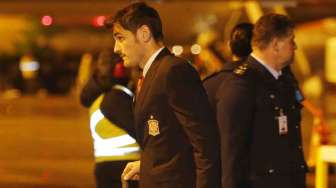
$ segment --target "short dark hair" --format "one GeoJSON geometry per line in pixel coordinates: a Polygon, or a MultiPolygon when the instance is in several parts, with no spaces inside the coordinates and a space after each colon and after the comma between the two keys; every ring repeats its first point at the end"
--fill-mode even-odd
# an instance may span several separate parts
{"type": "Polygon", "coordinates": [[[232,54],[239,57],[240,58],[246,58],[252,51],[251,43],[253,31],[253,24],[249,23],[240,23],[234,27],[230,35],[230,39],[229,43],[232,54]]]}
{"type": "Polygon", "coordinates": [[[279,14],[271,13],[270,13],[263,16],[259,19],[255,25],[253,32],[253,35],[252,44],[260,49],[264,49],[274,38],[280,38],[287,37],[294,28],[294,24],[292,20],[287,16],[279,14]]]}
{"type": "Polygon", "coordinates": [[[110,29],[113,28],[114,24],[120,24],[123,28],[132,32],[132,33],[136,33],[137,29],[144,25],[148,26],[155,40],[155,41],[159,41],[163,40],[162,23],[159,15],[157,11],[143,2],[138,2],[130,5],[120,10],[112,17],[108,18],[105,22],[105,26],[110,29]]]}

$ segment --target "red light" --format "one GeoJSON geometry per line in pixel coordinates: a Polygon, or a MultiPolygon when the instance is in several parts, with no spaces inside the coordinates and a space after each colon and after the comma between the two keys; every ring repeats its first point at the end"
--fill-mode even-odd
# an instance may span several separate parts
{"type": "Polygon", "coordinates": [[[53,25],[52,24],[53,22],[53,18],[50,16],[46,15],[42,17],[41,20],[42,25],[47,26],[53,25]]]}
{"type": "Polygon", "coordinates": [[[98,17],[94,17],[93,22],[92,21],[93,26],[98,27],[103,27],[104,25],[104,21],[105,23],[106,17],[104,16],[96,16],[98,17]]]}

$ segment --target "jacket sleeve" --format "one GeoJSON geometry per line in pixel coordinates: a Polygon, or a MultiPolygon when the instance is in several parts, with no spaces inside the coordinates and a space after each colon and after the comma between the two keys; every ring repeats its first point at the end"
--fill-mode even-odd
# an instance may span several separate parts
{"type": "Polygon", "coordinates": [[[173,66],[168,72],[167,81],[167,89],[168,101],[187,136],[193,148],[196,167],[196,188],[214,188],[219,187],[220,182],[219,155],[219,146],[218,131],[215,125],[215,120],[213,114],[210,113],[210,106],[208,102],[207,96],[197,72],[189,63],[183,62],[185,63],[179,63],[173,66]]]}
{"type": "Polygon", "coordinates": [[[121,91],[120,91],[113,89],[108,92],[106,92],[106,93],[100,107],[102,112],[107,119],[126,131],[131,137],[136,138],[135,131],[133,114],[132,109],[133,102],[131,97],[121,91]]]}
{"type": "Polygon", "coordinates": [[[86,107],[90,107],[93,102],[103,93],[107,91],[112,87],[112,83],[108,83],[99,79],[98,78],[94,73],[89,80],[85,85],[81,91],[80,96],[80,101],[82,105],[86,107]]]}
{"type": "Polygon", "coordinates": [[[217,103],[217,121],[220,131],[221,156],[222,178],[222,188],[236,188],[249,187],[248,178],[249,173],[248,169],[249,163],[248,157],[249,155],[249,146],[252,133],[252,128],[254,108],[254,93],[251,88],[247,83],[233,79],[222,84],[217,95],[218,102],[217,103]]]}

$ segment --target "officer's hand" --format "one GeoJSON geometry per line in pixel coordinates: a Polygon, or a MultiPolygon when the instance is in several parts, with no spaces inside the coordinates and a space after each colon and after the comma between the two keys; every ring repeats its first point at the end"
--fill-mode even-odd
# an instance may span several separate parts
{"type": "Polygon", "coordinates": [[[139,161],[129,162],[126,166],[122,174],[122,178],[125,180],[139,180],[140,178],[140,159],[139,161]]]}

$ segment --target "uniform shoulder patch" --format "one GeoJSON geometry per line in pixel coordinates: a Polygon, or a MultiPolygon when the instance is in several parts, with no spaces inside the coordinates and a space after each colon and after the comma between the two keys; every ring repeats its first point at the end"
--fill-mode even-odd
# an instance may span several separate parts
{"type": "Polygon", "coordinates": [[[248,70],[248,64],[246,63],[244,63],[236,67],[233,71],[235,75],[241,76],[245,75],[248,70]]]}

